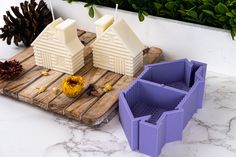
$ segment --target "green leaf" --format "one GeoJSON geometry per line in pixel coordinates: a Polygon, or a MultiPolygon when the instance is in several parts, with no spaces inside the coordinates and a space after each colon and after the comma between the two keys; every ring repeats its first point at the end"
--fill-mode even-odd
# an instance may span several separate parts
{"type": "Polygon", "coordinates": [[[162,6],[163,5],[157,2],[154,2],[154,5],[157,10],[160,10],[162,6]]]}
{"type": "Polygon", "coordinates": [[[214,12],[213,12],[209,10],[202,10],[203,12],[209,15],[214,16],[214,12]]]}
{"type": "Polygon", "coordinates": [[[182,16],[185,16],[186,15],[186,11],[184,10],[178,10],[179,14],[180,12],[182,16]]]}
{"type": "Polygon", "coordinates": [[[228,7],[224,4],[220,2],[221,3],[218,3],[215,7],[215,11],[220,14],[227,14],[225,13],[229,12],[228,7]]]}
{"type": "Polygon", "coordinates": [[[89,12],[89,16],[92,18],[94,18],[94,11],[93,7],[90,7],[89,12]]]}
{"type": "Polygon", "coordinates": [[[234,16],[231,12],[227,12],[229,13],[226,13],[226,16],[230,17],[234,17],[234,16]]]}
{"type": "Polygon", "coordinates": [[[132,4],[132,7],[136,10],[138,10],[138,6],[137,8],[136,4],[132,4]]]}
{"type": "Polygon", "coordinates": [[[195,19],[198,19],[198,15],[196,11],[189,11],[188,10],[187,15],[195,19]]]}
{"type": "Polygon", "coordinates": [[[145,18],[143,14],[140,12],[138,13],[139,21],[143,22],[145,18]]]}
{"type": "Polygon", "coordinates": [[[72,3],[74,1],[72,0],[63,0],[66,1],[69,3],[72,3]]]}
{"type": "Polygon", "coordinates": [[[229,6],[233,6],[236,2],[236,0],[233,0],[229,5],[229,6]]]}
{"type": "Polygon", "coordinates": [[[173,11],[174,8],[176,4],[176,2],[167,2],[165,5],[165,6],[168,10],[173,11]]]}
{"type": "Polygon", "coordinates": [[[233,10],[231,11],[234,16],[236,16],[236,10],[233,10]]]}
{"type": "Polygon", "coordinates": [[[148,12],[144,11],[142,11],[142,13],[143,15],[148,16],[149,15],[148,12]]]}
{"type": "Polygon", "coordinates": [[[227,18],[226,16],[221,16],[217,19],[219,19],[219,21],[224,22],[228,19],[227,18]]]}
{"type": "Polygon", "coordinates": [[[87,3],[83,6],[86,7],[88,7],[92,5],[93,4],[87,3]]]}
{"type": "Polygon", "coordinates": [[[236,32],[233,30],[231,30],[231,36],[233,40],[235,40],[236,32]]]}
{"type": "Polygon", "coordinates": [[[233,18],[229,19],[229,22],[232,27],[236,27],[236,23],[235,23],[233,18]]]}

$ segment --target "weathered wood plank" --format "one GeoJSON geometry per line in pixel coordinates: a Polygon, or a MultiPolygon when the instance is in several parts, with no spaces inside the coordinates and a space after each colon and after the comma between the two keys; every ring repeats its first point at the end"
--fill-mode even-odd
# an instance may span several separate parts
{"type": "Polygon", "coordinates": [[[34,82],[28,86],[20,92],[19,91],[18,98],[19,100],[32,104],[33,102],[33,98],[39,94],[38,91],[40,87],[44,87],[46,88],[51,84],[57,80],[57,79],[63,75],[63,73],[55,71],[52,71],[52,70],[48,72],[48,76],[43,76],[39,79],[34,82]]]}
{"type": "Polygon", "coordinates": [[[113,86],[113,90],[112,90],[101,97],[83,116],[82,114],[82,122],[90,125],[94,123],[98,119],[106,113],[113,105],[117,103],[118,99],[119,93],[122,89],[127,88],[130,83],[135,79],[134,77],[124,76],[113,86]]]}
{"type": "MultiPolygon", "coordinates": [[[[87,56],[92,55],[92,51],[93,53],[92,47],[88,46],[90,45],[95,41],[93,40],[87,44],[84,48],[84,56],[87,56]]],[[[85,57],[85,59],[86,59],[86,58],[85,57]]]]}
{"type": "Polygon", "coordinates": [[[79,37],[85,33],[85,31],[80,29],[77,29],[77,36],[79,37]]]}
{"type": "MultiPolygon", "coordinates": [[[[61,93],[58,97],[56,97],[53,101],[49,103],[49,110],[60,114],[64,114],[63,112],[66,107],[75,101],[79,96],[75,98],[70,98],[65,95],[66,94],[61,93]]],[[[79,73],[80,76],[83,76],[84,80],[85,78],[84,89],[80,92],[82,93],[86,90],[89,85],[90,84],[94,83],[106,73],[107,71],[102,69],[96,68],[93,67],[92,69],[85,74],[81,74],[79,73]]]]}
{"type": "MultiPolygon", "coordinates": [[[[28,70],[32,68],[35,64],[32,55],[33,57],[33,50],[30,46],[30,48],[28,48],[20,52],[14,56],[9,59],[8,60],[8,61],[12,60],[16,60],[20,62],[21,63],[23,67],[23,71],[22,72],[18,77],[25,73],[28,70]],[[30,59],[27,61],[25,60],[30,59]]],[[[0,91],[1,95],[3,92],[3,88],[7,83],[8,85],[9,81],[1,80],[0,81],[0,91]]]]}
{"type": "MultiPolygon", "coordinates": [[[[96,97],[91,95],[90,96],[85,93],[84,93],[80,98],[64,110],[65,115],[69,117],[80,121],[81,119],[81,115],[87,111],[100,97],[96,97]]],[[[122,76],[122,75],[111,72],[107,72],[95,85],[98,87],[102,87],[104,84],[109,83],[112,85],[114,85],[122,76]]],[[[103,92],[99,93],[102,95],[105,93],[103,92]]]]}
{"type": "MultiPolygon", "coordinates": [[[[161,49],[152,47],[153,48],[149,48],[144,51],[144,56],[143,61],[144,65],[151,64],[153,63],[162,61],[164,58],[162,52],[162,50],[161,49]]],[[[140,69],[135,76],[136,77],[141,74],[144,69],[144,67],[140,69]]]]}
{"type": "Polygon", "coordinates": [[[3,94],[3,88],[13,81],[17,80],[19,78],[24,75],[24,74],[30,70],[34,67],[35,67],[35,61],[33,56],[29,58],[22,63],[21,62],[23,69],[23,70],[20,75],[15,78],[15,79],[7,81],[5,80],[0,80],[0,93],[3,94]]]}
{"type": "Polygon", "coordinates": [[[29,71],[24,75],[16,80],[12,81],[3,88],[3,92],[4,94],[14,98],[18,99],[18,93],[23,89],[36,80],[41,77],[41,71],[45,69],[44,68],[36,66],[37,67],[35,67],[29,71]]]}
{"type": "MultiPolygon", "coordinates": [[[[49,103],[55,99],[57,99],[55,98],[61,95],[61,91],[58,95],[56,95],[49,89],[53,89],[51,88],[56,87],[61,90],[61,88],[62,80],[68,76],[70,75],[64,74],[60,79],[56,80],[53,84],[46,88],[48,89],[43,93],[42,93],[34,98],[33,100],[34,104],[41,107],[45,109],[48,109],[49,103]]],[[[78,75],[87,73],[92,67],[92,62],[87,63],[81,70],[74,75],[78,75]]]]}
{"type": "Polygon", "coordinates": [[[20,52],[14,56],[7,60],[16,60],[20,62],[22,62],[27,59],[33,56],[33,49],[34,48],[31,47],[27,48],[24,50],[20,52]]]}
{"type": "Polygon", "coordinates": [[[149,48],[145,51],[144,52],[144,56],[145,56],[143,61],[144,63],[144,65],[149,64],[160,61],[162,61],[164,58],[163,54],[161,49],[153,47],[150,48],[149,48]]]}
{"type": "Polygon", "coordinates": [[[64,75],[57,80],[51,85],[47,87],[46,91],[40,94],[33,98],[33,104],[42,108],[46,110],[48,109],[48,105],[51,101],[57,97],[57,95],[60,95],[62,90],[61,87],[62,81],[69,75],[64,75]],[[52,90],[53,86],[54,87],[59,89],[59,92],[56,96],[55,94],[52,90]]]}
{"type": "Polygon", "coordinates": [[[80,38],[81,42],[85,45],[86,45],[91,41],[96,38],[96,34],[95,33],[87,32],[83,34],[80,38]]]}

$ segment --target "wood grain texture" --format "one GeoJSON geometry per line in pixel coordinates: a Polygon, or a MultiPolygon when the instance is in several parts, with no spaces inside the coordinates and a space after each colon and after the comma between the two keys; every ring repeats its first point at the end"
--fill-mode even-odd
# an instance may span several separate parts
{"type": "Polygon", "coordinates": [[[162,51],[160,48],[150,47],[152,48],[148,48],[146,53],[145,51],[144,54],[144,61],[143,59],[144,65],[149,64],[156,62],[162,61],[164,58],[162,51]]]}
{"type": "MultiPolygon", "coordinates": [[[[67,97],[64,93],[62,93],[57,97],[53,100],[53,101],[49,103],[49,110],[60,114],[64,114],[63,112],[64,110],[67,106],[72,104],[80,95],[75,98],[71,98],[67,97]]],[[[85,74],[78,73],[78,75],[83,76],[84,80],[85,78],[84,89],[80,92],[82,93],[86,90],[89,85],[90,84],[94,83],[106,73],[108,71],[101,69],[95,68],[93,67],[92,69],[85,74]]]]}
{"type": "MultiPolygon", "coordinates": [[[[146,65],[162,61],[164,58],[163,54],[161,50],[162,49],[151,47],[153,48],[149,48],[144,51],[144,56],[143,61],[144,65],[146,65]]],[[[141,74],[144,69],[144,67],[140,69],[135,76],[136,77],[141,74]]]]}
{"type": "Polygon", "coordinates": [[[61,87],[62,81],[69,75],[64,75],[62,76],[51,85],[47,87],[45,92],[42,93],[37,95],[37,96],[33,98],[33,104],[42,108],[46,110],[48,110],[48,107],[49,103],[59,95],[60,95],[62,91],[61,87]],[[56,95],[52,90],[53,86],[54,87],[59,89],[59,93],[56,95]]]}
{"type": "Polygon", "coordinates": [[[3,92],[4,94],[14,98],[18,99],[18,93],[23,89],[29,85],[40,77],[41,77],[41,71],[45,69],[44,68],[36,66],[37,67],[35,67],[26,73],[26,74],[19,78],[15,80],[10,82],[7,86],[3,88],[3,92]]]}
{"type": "Polygon", "coordinates": [[[100,98],[83,116],[82,114],[82,122],[83,122],[87,124],[91,125],[111,108],[112,108],[113,105],[117,103],[119,94],[119,92],[123,89],[127,88],[130,83],[136,78],[128,76],[124,76],[113,86],[113,90],[107,93],[100,98]]]}
{"type": "Polygon", "coordinates": [[[24,50],[20,52],[14,56],[9,59],[10,60],[16,60],[20,62],[22,62],[29,58],[33,56],[33,49],[34,48],[31,47],[27,48],[24,50]]]}
{"type": "Polygon", "coordinates": [[[39,94],[38,92],[40,87],[44,87],[46,88],[54,82],[60,77],[64,74],[63,73],[55,71],[49,71],[48,74],[48,76],[43,76],[41,77],[37,80],[25,88],[20,92],[19,91],[18,98],[19,100],[32,104],[33,102],[33,98],[39,94]]]}
{"type": "MultiPolygon", "coordinates": [[[[20,75],[15,78],[11,80],[5,81],[7,80],[0,80],[0,93],[3,94],[3,88],[5,87],[12,82],[17,80],[18,78],[23,77],[24,77],[25,72],[26,73],[34,67],[35,67],[35,61],[33,56],[29,58],[21,63],[21,64],[23,68],[23,70],[20,75]]],[[[21,54],[20,58],[21,57],[23,58],[21,54]]]]}
{"type": "MultiPolygon", "coordinates": [[[[50,102],[54,101],[52,100],[58,101],[64,98],[65,95],[63,94],[64,96],[62,96],[62,93],[61,93],[57,95],[51,94],[53,93],[49,90],[46,90],[45,92],[41,94],[34,98],[34,103],[35,101],[38,106],[43,106],[47,108],[48,108],[50,102]]],[[[57,80],[51,85],[46,89],[52,89],[54,87],[58,87],[61,91],[61,87],[62,81],[63,79],[69,76],[68,74],[64,74],[61,78],[57,80]]],[[[92,69],[92,62],[91,62],[87,64],[74,75],[85,75],[88,71],[92,69]]],[[[69,97],[68,99],[70,99],[69,97]]],[[[61,103],[63,103],[62,101],[61,103]]]]}
{"type": "MultiPolygon", "coordinates": [[[[8,60],[8,61],[12,60],[16,60],[20,62],[22,64],[23,70],[22,72],[17,78],[24,74],[26,72],[30,69],[34,67],[35,66],[34,57],[32,57],[33,55],[33,50],[30,46],[30,48],[26,48],[26,49],[20,52],[14,56],[9,59],[8,60]],[[27,61],[25,60],[30,59],[27,61]]],[[[4,87],[11,81],[1,80],[0,81],[0,93],[3,94],[3,87],[4,87]]]]}
{"type": "Polygon", "coordinates": [[[79,37],[81,41],[84,45],[86,45],[91,41],[96,38],[96,34],[89,32],[84,33],[83,35],[79,37]]]}
{"type": "Polygon", "coordinates": [[[79,37],[85,33],[85,31],[80,29],[77,29],[77,36],[79,37]]]}
{"type": "MultiPolygon", "coordinates": [[[[64,111],[65,115],[69,117],[80,121],[81,119],[82,114],[84,114],[99,98],[105,93],[103,92],[102,91],[101,96],[97,97],[90,95],[90,96],[85,93],[80,97],[78,97],[80,98],[68,107],[64,109],[66,110],[64,111]]],[[[95,82],[95,86],[100,87],[104,86],[107,83],[111,83],[109,84],[114,85],[122,76],[122,75],[111,72],[107,72],[96,84],[95,82]]]]}

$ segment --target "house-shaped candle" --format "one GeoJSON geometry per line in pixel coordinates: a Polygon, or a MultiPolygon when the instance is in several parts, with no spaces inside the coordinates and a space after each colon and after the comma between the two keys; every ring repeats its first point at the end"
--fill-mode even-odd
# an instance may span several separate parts
{"type": "Polygon", "coordinates": [[[95,22],[97,34],[97,40],[92,44],[93,50],[93,60],[94,66],[121,74],[132,76],[136,74],[136,73],[143,65],[143,50],[145,47],[144,45],[128,25],[123,19],[114,22],[114,17],[110,15],[106,15],[99,19],[95,22]]]}
{"type": "Polygon", "coordinates": [[[36,65],[45,67],[46,68],[55,70],[72,75],[78,71],[78,70],[84,66],[84,57],[83,50],[84,46],[81,42],[77,36],[77,28],[75,20],[68,19],[64,21],[62,18],[58,18],[58,19],[54,21],[46,27],[43,31],[35,40],[32,44],[34,51],[36,65]]]}

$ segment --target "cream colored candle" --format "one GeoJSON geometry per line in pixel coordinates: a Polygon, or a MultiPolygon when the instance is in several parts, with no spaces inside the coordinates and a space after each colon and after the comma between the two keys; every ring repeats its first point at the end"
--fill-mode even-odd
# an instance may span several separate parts
{"type": "Polygon", "coordinates": [[[78,70],[84,66],[84,57],[83,50],[84,46],[81,42],[77,36],[77,28],[76,23],[73,19],[68,19],[64,21],[62,18],[58,18],[46,27],[43,31],[35,40],[32,44],[34,50],[35,58],[36,65],[45,67],[46,68],[56,70],[64,73],[71,74],[75,74],[78,70]]]}
{"type": "Polygon", "coordinates": [[[143,50],[145,47],[144,45],[128,25],[123,19],[116,21],[113,24],[111,19],[114,16],[106,15],[94,23],[96,26],[98,32],[97,33],[99,36],[92,46],[93,48],[93,60],[94,66],[108,70],[118,73],[127,75],[134,76],[137,72],[143,65],[143,50]]]}
{"type": "Polygon", "coordinates": [[[104,15],[104,16],[95,22],[96,30],[97,37],[99,37],[102,33],[103,35],[103,33],[109,26],[113,24],[114,20],[114,17],[111,15],[104,15]]]}

